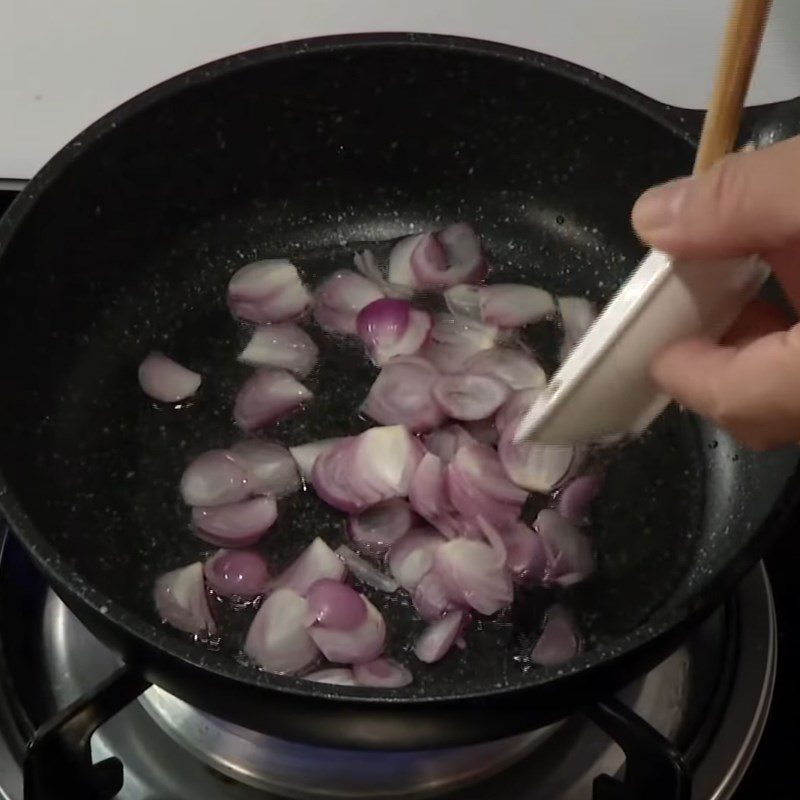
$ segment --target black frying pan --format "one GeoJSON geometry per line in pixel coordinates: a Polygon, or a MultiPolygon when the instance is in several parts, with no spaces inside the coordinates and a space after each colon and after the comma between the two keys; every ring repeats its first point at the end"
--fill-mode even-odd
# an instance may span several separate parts
{"type": "MultiPolygon", "coordinates": [[[[512,658],[521,634],[535,629],[548,598],[531,596],[509,625],[487,623],[470,633],[468,650],[429,668],[414,668],[416,681],[408,690],[380,691],[327,686],[259,672],[234,660],[235,636],[213,653],[158,622],[150,592],[156,574],[197,559],[205,548],[190,532],[175,488],[184,465],[199,452],[236,439],[228,414],[233,393],[247,372],[234,361],[241,334],[224,309],[225,283],[236,268],[259,257],[289,255],[312,284],[335,267],[348,267],[355,242],[388,240],[412,230],[462,219],[476,224],[495,266],[490,280],[523,280],[605,301],[643,254],[628,225],[629,208],[644,187],[690,170],[696,117],[688,119],[598,75],[534,53],[473,41],[427,36],[384,35],[328,39],[267,48],[227,59],[170,80],[114,111],[70,143],[34,178],[0,224],[0,335],[3,511],[58,593],[88,626],[147,677],[190,702],[231,720],[281,736],[356,747],[399,748],[453,745],[502,736],[550,721],[610,692],[659,659],[700,616],[716,605],[755,562],[793,504],[794,451],[755,456],[743,451],[724,434],[673,408],[641,442],[611,457],[608,488],[598,508],[594,534],[601,557],[597,576],[564,598],[579,611],[587,651],[564,669],[520,669],[512,658]],[[137,363],[154,346],[209,376],[191,412],[156,410],[135,385],[137,363]]],[[[276,430],[275,437],[290,444],[358,429],[353,412],[373,374],[342,349],[311,382],[319,396],[312,410],[276,430]]],[[[339,518],[306,495],[285,503],[278,531],[263,542],[279,568],[318,533],[334,544],[341,537],[339,518]]],[[[390,608],[393,655],[412,663],[407,648],[421,624],[390,608]]]]}

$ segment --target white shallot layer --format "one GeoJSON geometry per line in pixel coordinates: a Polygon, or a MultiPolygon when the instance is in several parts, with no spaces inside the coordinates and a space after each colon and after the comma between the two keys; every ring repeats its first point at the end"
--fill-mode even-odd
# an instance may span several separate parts
{"type": "Polygon", "coordinates": [[[176,403],[184,400],[195,394],[201,385],[202,379],[201,375],[181,365],[162,353],[155,351],[147,356],[139,366],[138,377],[140,386],[147,395],[156,400],[167,403],[176,403]]]}

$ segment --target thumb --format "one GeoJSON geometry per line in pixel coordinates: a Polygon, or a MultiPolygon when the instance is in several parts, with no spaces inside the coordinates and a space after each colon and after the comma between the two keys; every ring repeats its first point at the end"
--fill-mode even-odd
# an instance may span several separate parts
{"type": "Polygon", "coordinates": [[[637,234],[649,245],[679,257],[705,259],[722,258],[756,253],[767,255],[771,252],[800,243],[800,136],[762,150],[739,153],[727,157],[700,176],[680,179],[648,190],[639,199],[633,208],[632,219],[637,234]]]}

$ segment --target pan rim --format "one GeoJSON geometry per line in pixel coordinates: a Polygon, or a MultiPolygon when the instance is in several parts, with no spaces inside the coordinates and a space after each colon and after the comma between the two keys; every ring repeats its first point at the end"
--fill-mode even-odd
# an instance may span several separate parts
{"type": "MultiPolygon", "coordinates": [[[[190,667],[265,694],[274,692],[359,706],[388,703],[405,707],[443,705],[490,698],[513,697],[546,691],[556,684],[568,690],[573,679],[583,679],[600,668],[613,671],[647,652],[663,651],[679,631],[691,625],[719,604],[732,588],[759,559],[786,519],[800,508],[800,493],[790,491],[797,485],[799,472],[794,470],[762,528],[737,555],[699,594],[694,594],[649,622],[619,640],[614,656],[597,659],[591,650],[560,670],[546,671],[544,679],[534,684],[498,687],[479,691],[438,695],[426,698],[404,697],[402,693],[346,687],[327,688],[300,679],[249,670],[238,674],[211,663],[199,666],[197,646],[173,636],[165,637],[163,629],[130,612],[112,598],[84,580],[48,540],[17,501],[0,470],[0,510],[59,596],[89,607],[94,614],[100,614],[143,647],[155,649],[181,667],[190,667]]],[[[45,164],[29,182],[0,221],[0,265],[16,231],[47,190],[80,155],[84,148],[167,96],[256,65],[339,50],[351,51],[381,47],[414,47],[445,51],[449,50],[520,63],[574,81],[646,115],[691,145],[695,138],[678,122],[674,109],[597,72],[545,54],[495,42],[439,34],[390,32],[346,34],[296,40],[234,54],[199,66],[161,82],[113,109],[73,138],[45,164]]]]}

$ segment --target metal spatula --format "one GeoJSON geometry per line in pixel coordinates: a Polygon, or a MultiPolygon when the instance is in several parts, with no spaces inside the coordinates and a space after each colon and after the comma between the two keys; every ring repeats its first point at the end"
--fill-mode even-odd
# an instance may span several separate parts
{"type": "MultiPolygon", "coordinates": [[[[719,338],[758,291],[770,271],[757,256],[724,261],[699,263],[675,260],[661,252],[651,251],[612,299],[557,372],[521,422],[516,436],[554,444],[600,441],[641,433],[671,402],[650,380],[648,370],[654,356],[671,343],[697,335],[719,338]]],[[[693,172],[703,172],[731,150],[736,139],[745,98],[772,0],[734,0],[723,46],[711,102],[705,120],[693,172]]]]}

